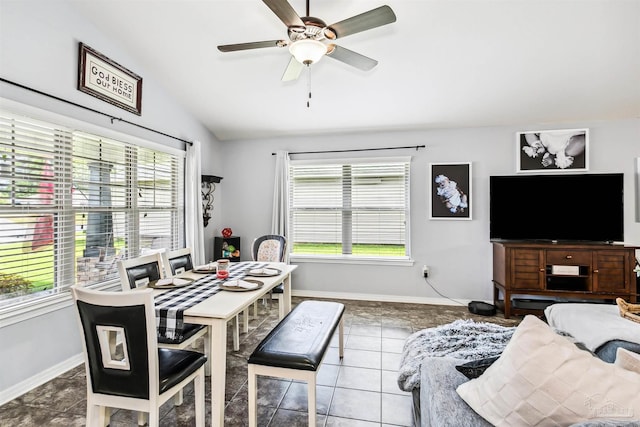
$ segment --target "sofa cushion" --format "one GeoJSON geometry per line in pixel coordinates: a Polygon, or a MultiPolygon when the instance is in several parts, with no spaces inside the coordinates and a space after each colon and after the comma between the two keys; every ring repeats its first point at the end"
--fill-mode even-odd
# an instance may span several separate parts
{"type": "Polygon", "coordinates": [[[549,325],[556,330],[567,332],[577,340],[584,343],[589,350],[596,352],[600,347],[613,340],[623,341],[640,344],[640,324],[621,317],[617,305],[589,303],[557,303],[547,307],[544,312],[549,325]]]}
{"type": "Polygon", "coordinates": [[[567,425],[592,419],[605,418],[627,421],[640,418],[640,375],[612,364],[607,363],[579,349],[567,339],[553,332],[549,326],[535,316],[528,315],[523,319],[499,359],[480,376],[457,387],[458,394],[480,415],[496,426],[515,426],[567,425]]]}
{"type": "Polygon", "coordinates": [[[468,380],[465,376],[456,370],[455,366],[462,364],[466,360],[447,357],[427,357],[423,359],[421,368],[420,401],[420,427],[490,427],[491,425],[466,404],[456,392],[456,387],[468,380]]]}

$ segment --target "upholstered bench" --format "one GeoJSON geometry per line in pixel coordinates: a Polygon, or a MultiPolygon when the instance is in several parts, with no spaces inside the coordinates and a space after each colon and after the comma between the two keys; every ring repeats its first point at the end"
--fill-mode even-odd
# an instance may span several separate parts
{"type": "Polygon", "coordinates": [[[257,376],[260,375],[306,381],[308,390],[308,417],[310,426],[316,426],[316,375],[336,328],[339,328],[339,357],[343,358],[343,321],[344,305],[340,303],[321,301],[303,301],[281,320],[276,326],[259,344],[250,356],[248,362],[248,383],[249,427],[257,426],[257,376]]]}

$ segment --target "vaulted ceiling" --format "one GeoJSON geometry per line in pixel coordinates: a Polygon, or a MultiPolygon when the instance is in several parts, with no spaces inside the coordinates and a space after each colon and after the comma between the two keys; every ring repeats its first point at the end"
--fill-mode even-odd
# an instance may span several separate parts
{"type": "MultiPolygon", "coordinates": [[[[285,24],[260,0],[69,0],[78,12],[139,60],[176,100],[207,126],[222,141],[292,135],[510,125],[539,125],[558,126],[567,122],[640,117],[640,1],[634,0],[310,0],[310,14],[331,24],[386,4],[394,10],[397,22],[337,39],[336,44],[380,62],[370,71],[363,71],[328,57],[312,65],[294,81],[280,81],[290,59],[289,49],[278,47],[221,53],[218,45],[288,38],[285,24]],[[307,108],[308,91],[313,95],[307,108]]],[[[299,16],[305,16],[305,0],[289,0],[299,16]]]]}

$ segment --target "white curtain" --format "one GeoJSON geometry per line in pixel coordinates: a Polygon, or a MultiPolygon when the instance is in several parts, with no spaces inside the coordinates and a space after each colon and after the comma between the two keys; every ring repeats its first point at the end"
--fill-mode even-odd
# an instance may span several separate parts
{"type": "Polygon", "coordinates": [[[192,256],[192,260],[195,266],[201,265],[205,263],[204,231],[203,222],[203,215],[201,185],[201,145],[200,141],[193,141],[192,145],[187,143],[186,152],[185,177],[185,233],[186,247],[191,248],[192,256]]]}
{"type": "Polygon", "coordinates": [[[288,183],[289,153],[285,151],[278,151],[276,154],[276,165],[274,185],[274,190],[271,233],[281,235],[287,237],[288,229],[288,183]]]}

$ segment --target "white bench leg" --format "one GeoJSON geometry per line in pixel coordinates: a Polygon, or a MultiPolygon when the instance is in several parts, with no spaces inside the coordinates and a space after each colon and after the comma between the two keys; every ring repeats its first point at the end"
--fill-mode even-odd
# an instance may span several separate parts
{"type": "Polygon", "coordinates": [[[308,378],[307,384],[308,392],[308,418],[310,427],[316,426],[316,376],[314,371],[314,374],[308,378]]]}
{"type": "Polygon", "coordinates": [[[248,403],[249,423],[249,427],[257,427],[257,377],[254,365],[250,364],[248,366],[248,403]]]}

